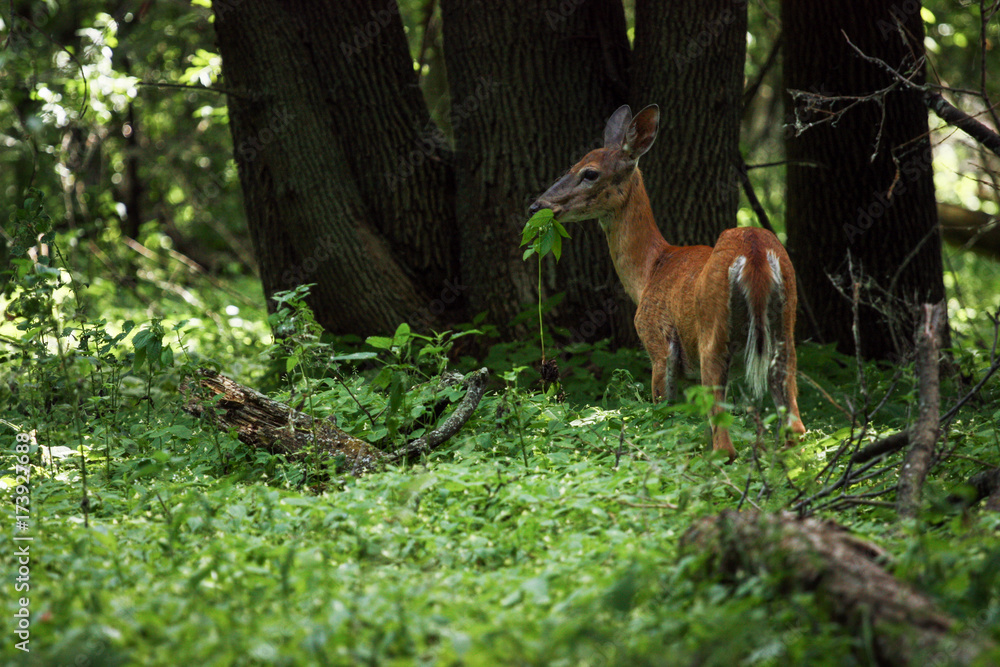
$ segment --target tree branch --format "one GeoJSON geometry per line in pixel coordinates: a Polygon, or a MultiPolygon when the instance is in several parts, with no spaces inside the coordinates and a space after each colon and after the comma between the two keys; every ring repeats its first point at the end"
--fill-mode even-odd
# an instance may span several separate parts
{"type": "Polygon", "coordinates": [[[386,457],[386,462],[393,463],[417,457],[432,450],[458,432],[465,423],[469,419],[485,393],[486,384],[489,374],[487,368],[481,368],[467,375],[465,382],[468,388],[465,396],[453,412],[439,427],[416,439],[386,457]]]}
{"type": "Polygon", "coordinates": [[[1000,156],[1000,135],[965,112],[946,101],[940,93],[928,90],[924,94],[924,103],[931,109],[943,120],[949,124],[961,130],[995,154],[1000,156]]]}

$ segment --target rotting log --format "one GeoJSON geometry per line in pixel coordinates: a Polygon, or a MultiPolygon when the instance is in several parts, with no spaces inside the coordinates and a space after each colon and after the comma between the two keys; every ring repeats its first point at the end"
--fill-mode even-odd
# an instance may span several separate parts
{"type": "Polygon", "coordinates": [[[198,376],[183,385],[189,394],[184,409],[188,413],[209,419],[221,430],[235,430],[238,439],[249,446],[298,460],[311,456],[333,463],[357,476],[379,469],[387,465],[429,452],[452,437],[470,417],[483,395],[489,372],[484,368],[469,374],[462,381],[468,388],[466,395],[447,419],[437,428],[405,445],[396,452],[384,453],[370,444],[336,427],[332,422],[312,417],[213,371],[202,369],[198,376]]]}
{"type": "Polygon", "coordinates": [[[960,206],[938,202],[937,207],[938,216],[943,239],[950,244],[966,248],[995,261],[1000,260],[1000,218],[980,211],[971,211],[960,206]]]}
{"type": "Polygon", "coordinates": [[[961,638],[954,636],[955,621],[939,609],[931,597],[896,579],[883,568],[885,554],[879,547],[852,535],[836,523],[789,514],[727,511],[696,521],[683,537],[681,543],[681,554],[708,554],[705,573],[732,582],[742,576],[764,573],[780,577],[779,587],[815,593],[815,599],[828,610],[832,619],[860,637],[870,631],[876,663],[882,665],[944,664],[968,665],[981,654],[996,647],[988,640],[963,634],[961,638]]]}
{"type": "Polygon", "coordinates": [[[203,369],[195,380],[202,392],[192,391],[183,409],[190,414],[206,417],[222,430],[234,430],[240,441],[249,446],[293,459],[301,459],[311,454],[330,461],[343,457],[343,464],[354,474],[359,475],[378,468],[384,455],[368,443],[343,431],[330,422],[312,417],[218,373],[203,369]]]}
{"type": "Polygon", "coordinates": [[[947,500],[952,504],[970,508],[986,498],[985,508],[988,511],[1000,512],[1000,468],[991,468],[974,474],[962,485],[968,487],[968,492],[957,492],[950,495],[947,500]]]}

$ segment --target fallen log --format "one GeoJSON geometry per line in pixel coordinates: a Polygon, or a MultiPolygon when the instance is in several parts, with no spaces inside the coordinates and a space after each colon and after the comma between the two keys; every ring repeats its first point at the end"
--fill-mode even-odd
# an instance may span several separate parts
{"type": "Polygon", "coordinates": [[[948,499],[949,503],[965,508],[974,506],[986,498],[985,510],[995,512],[1000,511],[1000,468],[991,468],[972,475],[964,484],[968,488],[968,492],[959,492],[949,495],[948,499]]]}
{"type": "Polygon", "coordinates": [[[329,421],[312,417],[213,371],[203,369],[198,376],[181,387],[189,394],[183,409],[190,414],[207,418],[223,431],[235,430],[238,439],[249,446],[285,456],[292,460],[302,460],[309,456],[318,457],[358,476],[380,469],[386,465],[424,454],[441,445],[456,433],[470,417],[484,394],[488,371],[484,368],[467,375],[462,381],[469,389],[451,416],[437,428],[403,446],[397,452],[385,453],[366,442],[338,428],[329,421]]]}
{"type": "Polygon", "coordinates": [[[981,255],[994,260],[1000,260],[1000,218],[980,211],[971,211],[960,206],[938,202],[937,209],[943,240],[955,246],[966,247],[981,255]]]}
{"type": "Polygon", "coordinates": [[[827,608],[832,618],[858,636],[870,631],[877,665],[947,664],[964,666],[986,651],[996,649],[988,639],[954,636],[955,621],[939,609],[929,596],[896,579],[883,568],[884,553],[878,546],[853,536],[835,523],[811,518],[802,519],[790,513],[768,514],[755,511],[725,512],[696,521],[681,540],[681,554],[708,554],[705,569],[706,576],[719,576],[731,582],[747,574],[769,573],[782,579],[778,585],[794,590],[814,592],[817,602],[827,608]]]}

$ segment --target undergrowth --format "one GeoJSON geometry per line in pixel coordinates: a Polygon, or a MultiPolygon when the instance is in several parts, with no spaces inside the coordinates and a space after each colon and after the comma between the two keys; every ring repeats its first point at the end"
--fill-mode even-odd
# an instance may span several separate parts
{"type": "MultiPolygon", "coordinates": [[[[749,411],[738,382],[733,390],[732,430],[741,458],[731,466],[710,454],[706,419],[712,396],[694,385],[678,405],[650,405],[646,360],[634,350],[611,351],[605,342],[577,343],[558,350],[563,386],[541,391],[534,368],[541,356],[537,342],[495,344],[485,359],[453,359],[459,338],[490,335],[482,328],[424,335],[402,324],[392,337],[330,340],[318,330],[298,291],[284,295],[269,325],[282,336],[274,341],[246,288],[219,292],[193,280],[177,299],[155,299],[98,280],[79,283],[60,254],[28,260],[22,249],[4,289],[2,420],[7,430],[0,484],[11,503],[23,485],[31,492],[23,531],[9,521],[8,537],[31,535],[29,589],[15,593],[16,560],[7,558],[8,618],[22,595],[31,599],[30,654],[19,651],[9,630],[0,655],[19,664],[217,664],[854,665],[870,654],[870,637],[847,635],[813,595],[784,591],[763,574],[732,585],[702,575],[703,557],[679,554],[678,543],[693,519],[736,507],[780,511],[822,490],[846,463],[841,460],[825,478],[816,475],[860,424],[850,416],[890,395],[866,429],[867,441],[902,428],[915,416],[915,390],[910,370],[864,364],[867,397],[860,394],[855,360],[810,343],[799,346],[801,410],[809,432],[793,450],[775,450],[774,416],[767,405],[749,411]],[[437,380],[448,368],[467,371],[485,362],[494,384],[460,434],[420,462],[361,477],[323,475],[312,465],[253,449],[183,412],[182,379],[208,365],[390,451],[435,425],[439,400],[458,401],[461,389],[440,389],[437,380]]],[[[931,470],[922,517],[904,524],[884,502],[820,512],[885,547],[895,574],[933,594],[960,623],[955,636],[997,636],[1000,517],[957,507],[947,499],[972,472],[1000,460],[995,379],[963,411],[946,436],[956,454],[931,470]]],[[[944,385],[945,407],[962,395],[989,360],[959,317],[955,371],[944,385]]],[[[54,249],[73,246],[73,237],[52,238],[43,212],[30,201],[20,217],[54,249]]],[[[893,471],[851,488],[852,493],[881,488],[893,471]]],[[[149,265],[146,279],[166,278],[167,268],[149,265]]]]}

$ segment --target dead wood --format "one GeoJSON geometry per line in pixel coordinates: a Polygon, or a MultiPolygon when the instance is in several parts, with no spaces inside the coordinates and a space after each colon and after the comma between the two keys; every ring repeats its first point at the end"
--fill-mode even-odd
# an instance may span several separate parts
{"type": "Polygon", "coordinates": [[[189,394],[184,410],[191,414],[207,418],[223,431],[235,430],[240,441],[252,447],[298,460],[311,456],[333,463],[355,475],[361,475],[398,461],[433,450],[458,432],[471,415],[484,394],[488,371],[481,369],[461,380],[468,385],[468,392],[451,415],[437,428],[392,453],[383,453],[369,443],[341,430],[329,421],[312,417],[213,371],[202,370],[195,383],[189,382],[184,385],[189,394]],[[198,390],[191,392],[191,384],[196,384],[198,390]]]}
{"type": "Polygon", "coordinates": [[[453,412],[439,427],[412,441],[387,457],[387,462],[394,463],[398,461],[422,455],[432,450],[453,436],[465,423],[471,416],[485,392],[488,375],[488,370],[483,367],[467,376],[463,382],[467,385],[467,391],[465,396],[453,412]]]}
{"type": "Polygon", "coordinates": [[[891,453],[908,446],[910,441],[910,435],[909,430],[904,430],[890,435],[871,443],[860,449],[851,456],[851,464],[857,464],[864,463],[885,454],[891,453]]]}
{"type": "Polygon", "coordinates": [[[921,323],[916,332],[916,345],[915,372],[918,390],[918,417],[910,432],[910,443],[900,470],[897,494],[897,510],[901,518],[914,517],[919,509],[923,484],[931,464],[935,448],[940,432],[940,410],[939,355],[946,317],[943,303],[924,304],[921,310],[921,323]]]}
{"type": "Polygon", "coordinates": [[[938,216],[943,239],[950,244],[966,248],[995,261],[1000,259],[1000,218],[980,211],[971,211],[960,206],[938,202],[937,207],[938,216]]]}
{"type": "Polygon", "coordinates": [[[345,466],[355,474],[363,474],[377,468],[384,455],[368,443],[340,430],[330,422],[312,417],[213,371],[203,370],[196,383],[204,392],[192,392],[184,408],[190,414],[207,417],[221,430],[235,430],[239,440],[251,447],[282,455],[294,460],[300,460],[311,454],[332,462],[341,457],[345,466]]]}
{"type": "Polygon", "coordinates": [[[852,535],[833,522],[798,517],[790,513],[768,514],[755,511],[725,512],[696,521],[681,540],[681,552],[685,554],[708,554],[705,572],[732,582],[742,576],[766,573],[780,578],[780,585],[793,590],[813,592],[816,600],[828,610],[832,618],[860,637],[870,632],[872,639],[871,648],[879,665],[947,664],[968,664],[983,652],[994,648],[990,641],[963,636],[960,643],[952,632],[956,622],[939,609],[932,598],[895,578],[883,568],[884,554],[879,547],[852,535]]]}
{"type": "Polygon", "coordinates": [[[971,488],[971,494],[965,493],[953,493],[947,499],[951,504],[963,507],[972,507],[984,499],[986,499],[985,509],[989,511],[1000,511],[1000,468],[991,468],[972,475],[964,484],[971,488]]]}

